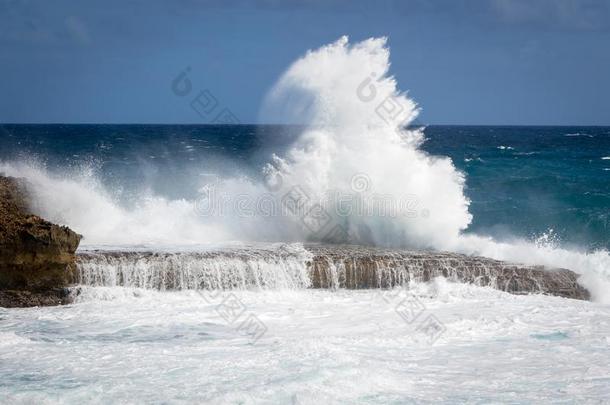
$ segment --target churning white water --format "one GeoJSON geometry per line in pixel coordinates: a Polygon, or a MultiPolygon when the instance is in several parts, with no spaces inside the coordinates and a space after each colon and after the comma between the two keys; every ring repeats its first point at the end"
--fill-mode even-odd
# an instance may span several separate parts
{"type": "MultiPolygon", "coordinates": [[[[300,105],[306,100],[310,126],[284,158],[277,157],[271,166],[275,166],[286,190],[295,185],[302,187],[316,200],[324,200],[324,194],[331,190],[339,195],[353,195],[355,190],[363,208],[354,215],[342,217],[340,222],[353,242],[391,246],[428,247],[446,249],[452,246],[471,220],[468,210],[468,201],[463,192],[464,178],[448,158],[430,156],[419,149],[424,134],[419,130],[407,130],[404,126],[411,123],[418,113],[415,103],[398,90],[396,81],[389,73],[389,53],[385,38],[371,39],[351,46],[345,36],[334,43],[308,53],[290,67],[270,93],[265,109],[273,111],[279,106],[281,116],[298,117],[301,113],[300,105]],[[374,205],[381,197],[387,197],[387,209],[393,204],[399,205],[399,215],[390,215],[391,211],[370,215],[374,205]],[[400,203],[411,201],[410,207],[400,203]]],[[[342,201],[330,201],[338,205],[342,201]]]]}
{"type": "Polygon", "coordinates": [[[537,295],[516,297],[500,291],[439,281],[412,286],[410,292],[424,307],[424,312],[410,325],[397,312],[396,304],[375,290],[329,292],[322,290],[270,291],[236,291],[215,301],[194,292],[160,292],[148,290],[100,287],[84,289],[77,303],[66,307],[0,310],[0,403],[94,403],[329,404],[446,403],[539,403],[558,402],[603,403],[610,395],[610,372],[607,359],[610,331],[610,308],[590,302],[537,295]],[[241,320],[233,322],[217,309],[218,302],[233,296],[268,329],[255,343],[239,329],[241,320]],[[433,314],[446,328],[432,346],[416,330],[418,324],[433,314]]]}

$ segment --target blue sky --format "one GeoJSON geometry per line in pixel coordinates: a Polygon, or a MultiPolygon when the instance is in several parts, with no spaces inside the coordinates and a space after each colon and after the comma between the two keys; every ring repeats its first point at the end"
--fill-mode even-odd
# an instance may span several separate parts
{"type": "Polygon", "coordinates": [[[110,1],[22,1],[0,0],[0,122],[131,123],[208,123],[189,107],[189,101],[171,92],[171,81],[187,66],[192,67],[189,76],[196,91],[208,89],[222,107],[229,109],[243,123],[257,123],[262,97],[291,62],[306,51],[348,35],[353,42],[373,36],[388,36],[392,55],[392,73],[422,108],[421,122],[428,124],[549,124],[610,125],[610,0],[529,0],[347,1],[200,1],[194,0],[110,1]]]}

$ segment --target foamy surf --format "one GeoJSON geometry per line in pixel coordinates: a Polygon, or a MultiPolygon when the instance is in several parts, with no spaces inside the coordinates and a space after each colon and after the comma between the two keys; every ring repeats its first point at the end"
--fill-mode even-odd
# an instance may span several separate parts
{"type": "Polygon", "coordinates": [[[238,330],[241,321],[232,324],[217,310],[218,304],[195,292],[170,292],[104,287],[90,288],[79,303],[66,307],[1,311],[3,360],[0,365],[5,384],[0,384],[0,397],[11,403],[51,402],[74,403],[86,401],[140,402],[259,403],[359,403],[382,404],[393,402],[511,402],[517,394],[522,401],[547,402],[567,392],[585,402],[598,402],[610,396],[607,363],[610,309],[595,303],[544,296],[516,296],[492,289],[438,281],[414,286],[409,295],[423,305],[424,312],[410,325],[395,310],[401,296],[384,295],[369,290],[329,292],[318,290],[274,291],[235,291],[221,298],[234,297],[265,324],[267,331],[255,344],[238,330]],[[432,346],[415,328],[430,315],[443,322],[445,330],[432,346]]]}

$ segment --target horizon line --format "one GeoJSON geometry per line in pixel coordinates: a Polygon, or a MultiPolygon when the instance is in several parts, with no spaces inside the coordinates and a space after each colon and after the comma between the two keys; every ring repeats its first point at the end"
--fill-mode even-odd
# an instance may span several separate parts
{"type": "MultiPolygon", "coordinates": [[[[0,123],[0,127],[7,125],[122,125],[129,126],[127,125],[174,126],[307,126],[311,124],[285,123],[240,123],[232,124],[210,123],[174,123],[170,122],[162,123],[144,123],[132,122],[128,123],[100,122],[6,122],[0,123]]],[[[490,123],[474,124],[460,123],[462,124],[444,123],[432,123],[424,124],[410,124],[406,127],[452,126],[455,127],[610,127],[610,124],[496,124],[490,123]]]]}

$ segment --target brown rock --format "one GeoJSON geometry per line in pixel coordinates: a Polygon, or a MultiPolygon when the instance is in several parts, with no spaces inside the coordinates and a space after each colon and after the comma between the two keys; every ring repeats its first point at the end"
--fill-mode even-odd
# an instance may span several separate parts
{"type": "Polygon", "coordinates": [[[80,252],[77,258],[80,280],[80,284],[94,286],[120,286],[162,290],[260,288],[281,288],[286,285],[291,285],[295,288],[354,289],[385,289],[397,286],[408,286],[410,282],[427,282],[437,277],[443,277],[452,282],[466,283],[494,288],[514,294],[544,294],[576,299],[589,300],[590,293],[578,283],[579,275],[571,270],[531,266],[454,253],[417,251],[348,245],[305,245],[305,249],[312,255],[308,258],[293,254],[290,250],[242,247],[190,252],[108,251],[101,250],[80,252]],[[307,273],[305,278],[300,270],[301,263],[306,267],[307,273]],[[278,271],[277,279],[271,275],[270,271],[278,271]],[[220,263],[228,264],[219,268],[220,263]]]}
{"type": "Polygon", "coordinates": [[[451,281],[469,283],[481,286],[488,286],[514,294],[525,294],[538,293],[584,300],[590,299],[590,293],[578,283],[579,274],[567,269],[558,269],[510,263],[487,258],[444,252],[415,252],[367,247],[347,246],[336,247],[328,246],[311,246],[307,249],[315,255],[310,265],[313,288],[330,288],[337,287],[354,289],[369,288],[387,288],[413,281],[426,282],[441,275],[451,281]]]}
{"type": "Polygon", "coordinates": [[[25,180],[0,176],[0,306],[23,306],[52,305],[62,303],[57,291],[73,282],[75,271],[75,252],[82,237],[65,226],[56,225],[30,213],[28,207],[28,196],[25,180]]]}
{"type": "Polygon", "coordinates": [[[72,296],[69,289],[65,288],[54,289],[39,291],[11,290],[0,290],[0,307],[13,308],[21,308],[37,306],[53,306],[65,304],[72,302],[72,296]]]}

